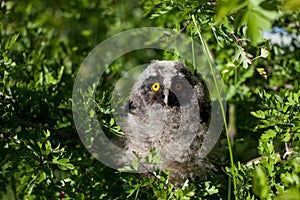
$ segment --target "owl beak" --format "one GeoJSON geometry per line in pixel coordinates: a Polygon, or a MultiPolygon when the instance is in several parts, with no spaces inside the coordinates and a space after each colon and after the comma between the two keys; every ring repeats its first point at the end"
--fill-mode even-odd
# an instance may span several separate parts
{"type": "Polygon", "coordinates": [[[164,101],[165,105],[168,105],[168,99],[169,93],[169,89],[165,89],[164,92],[164,101]]]}

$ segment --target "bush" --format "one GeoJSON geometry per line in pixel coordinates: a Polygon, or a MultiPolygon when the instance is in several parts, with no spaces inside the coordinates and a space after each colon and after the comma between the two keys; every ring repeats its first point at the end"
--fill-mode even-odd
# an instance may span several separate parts
{"type": "MultiPolygon", "coordinates": [[[[299,149],[300,127],[299,89],[300,59],[299,25],[300,21],[299,2],[295,0],[277,1],[182,1],[114,1],[110,0],[100,1],[72,0],[64,2],[58,1],[47,2],[39,1],[3,1],[1,2],[0,75],[0,141],[1,149],[0,194],[3,199],[226,199],[300,199],[300,170],[299,149]],[[221,159],[218,166],[219,172],[206,180],[187,182],[181,187],[176,187],[168,182],[168,172],[156,172],[151,176],[118,172],[103,165],[88,152],[79,140],[73,120],[72,109],[72,90],[75,78],[80,65],[91,50],[99,43],[109,37],[124,30],[147,26],[166,27],[185,34],[194,40],[209,48],[217,69],[226,85],[228,107],[227,122],[220,143],[227,153],[225,161],[221,159]],[[288,45],[275,44],[266,39],[266,33],[271,33],[283,39],[287,37],[293,38],[288,45]],[[271,27],[281,27],[283,32],[279,33],[271,27]]],[[[122,135],[119,128],[114,122],[109,105],[111,95],[110,90],[124,70],[122,63],[126,62],[133,66],[145,63],[145,58],[150,59],[154,55],[162,59],[179,57],[176,53],[149,50],[142,52],[132,52],[123,56],[110,66],[105,73],[106,81],[97,92],[96,99],[98,107],[97,115],[108,135],[122,135]]]]}

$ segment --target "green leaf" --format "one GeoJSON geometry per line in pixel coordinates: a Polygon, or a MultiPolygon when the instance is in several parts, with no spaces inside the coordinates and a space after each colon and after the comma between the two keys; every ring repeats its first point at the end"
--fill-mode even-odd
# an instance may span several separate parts
{"type": "Polygon", "coordinates": [[[276,135],[277,134],[274,130],[270,129],[266,131],[262,134],[261,139],[263,140],[261,141],[266,141],[266,142],[270,140],[271,139],[273,139],[276,135]]]}
{"type": "Polygon", "coordinates": [[[111,118],[109,124],[111,125],[109,126],[113,126],[115,122],[114,118],[111,118]]]}
{"type": "Polygon", "coordinates": [[[17,40],[19,36],[18,34],[11,36],[5,44],[5,49],[7,50],[11,48],[15,43],[17,40]]]}
{"type": "Polygon", "coordinates": [[[45,172],[41,172],[38,177],[37,180],[37,184],[39,184],[43,181],[46,180],[47,176],[45,172]]]}
{"type": "Polygon", "coordinates": [[[71,126],[71,122],[69,121],[68,120],[65,116],[64,116],[61,122],[60,120],[57,121],[57,125],[54,127],[58,129],[67,127],[71,126]]]}
{"type": "Polygon", "coordinates": [[[285,2],[284,0],[283,8],[286,10],[296,10],[300,8],[300,1],[298,0],[286,0],[285,2]]]}
{"type": "Polygon", "coordinates": [[[216,19],[216,22],[220,23],[225,16],[231,13],[237,12],[236,11],[241,9],[247,5],[247,1],[242,1],[242,2],[238,0],[225,0],[218,2],[218,3],[216,19]]]}
{"type": "Polygon", "coordinates": [[[266,119],[264,118],[266,117],[264,111],[259,110],[257,111],[252,111],[250,112],[254,117],[262,119],[266,119]]]}
{"type": "Polygon", "coordinates": [[[260,57],[265,58],[267,58],[269,54],[269,51],[263,48],[261,48],[261,52],[260,57]]]}
{"type": "Polygon", "coordinates": [[[271,22],[269,21],[265,18],[254,12],[249,12],[248,21],[247,35],[250,39],[253,44],[256,44],[262,41],[262,36],[260,31],[263,30],[268,30],[268,32],[271,28],[271,22]]]}
{"type": "Polygon", "coordinates": [[[40,147],[41,149],[42,154],[47,156],[48,155],[51,153],[52,153],[52,146],[50,141],[48,139],[45,144],[45,149],[41,147],[43,146],[40,147]]]}
{"type": "Polygon", "coordinates": [[[259,199],[264,199],[268,197],[269,191],[268,179],[265,173],[261,167],[257,167],[255,171],[253,182],[253,191],[256,195],[261,198],[259,199]]]}
{"type": "Polygon", "coordinates": [[[48,84],[53,84],[53,85],[57,83],[57,80],[53,77],[51,73],[47,72],[49,73],[47,73],[44,75],[45,79],[45,83],[48,84]]]}
{"type": "Polygon", "coordinates": [[[69,159],[65,158],[64,158],[57,160],[56,159],[58,158],[54,158],[52,161],[53,164],[57,164],[59,168],[63,170],[69,170],[67,169],[72,170],[74,169],[74,165],[70,163],[69,164],[69,159]]]}
{"type": "Polygon", "coordinates": [[[131,161],[133,169],[136,171],[138,171],[139,162],[136,160],[132,160],[132,163],[131,161]]]}

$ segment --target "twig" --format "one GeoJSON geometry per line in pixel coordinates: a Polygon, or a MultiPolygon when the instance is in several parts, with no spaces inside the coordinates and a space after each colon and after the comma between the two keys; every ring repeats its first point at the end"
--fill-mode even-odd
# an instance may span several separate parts
{"type": "Polygon", "coordinates": [[[188,20],[184,27],[182,28],[173,40],[173,42],[178,39],[178,38],[186,29],[191,22],[191,20],[188,20]]]}
{"type": "MultiPolygon", "coordinates": [[[[261,156],[256,158],[255,158],[247,162],[245,165],[247,167],[254,165],[255,165],[261,162],[261,158],[262,159],[264,158],[268,160],[268,157],[264,155],[261,156]]],[[[277,152],[275,155],[276,155],[276,158],[280,159],[278,160],[280,163],[281,159],[280,153],[277,152]]]]}
{"type": "MultiPolygon", "coordinates": [[[[290,147],[289,147],[287,142],[285,142],[285,153],[281,156],[282,155],[278,152],[275,153],[276,157],[277,159],[278,157],[278,162],[280,162],[285,159],[293,153],[293,149],[290,147]]],[[[247,163],[244,165],[248,167],[253,165],[253,164],[255,165],[259,163],[260,163],[261,159],[266,158],[264,159],[268,159],[268,157],[264,155],[261,156],[256,158],[255,158],[247,162],[247,163]]]]}
{"type": "MultiPolygon", "coordinates": [[[[192,16],[186,23],[184,27],[182,29],[181,28],[179,32],[173,40],[173,42],[178,39],[179,36],[185,31],[189,24],[190,25],[192,20],[192,16]]],[[[202,5],[199,5],[195,10],[192,15],[195,15],[198,11],[202,5]]]]}
{"type": "Polygon", "coordinates": [[[231,34],[235,40],[236,42],[243,51],[245,53],[245,57],[249,60],[252,65],[253,65],[253,60],[248,56],[248,52],[243,48],[241,41],[234,33],[231,33],[231,34]]]}

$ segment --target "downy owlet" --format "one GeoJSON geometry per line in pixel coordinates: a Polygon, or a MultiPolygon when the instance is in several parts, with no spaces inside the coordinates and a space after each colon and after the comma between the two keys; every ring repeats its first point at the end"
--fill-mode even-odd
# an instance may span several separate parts
{"type": "Polygon", "coordinates": [[[170,181],[176,184],[180,184],[187,178],[193,179],[198,176],[203,177],[214,168],[206,157],[203,142],[208,134],[208,128],[210,120],[211,106],[209,91],[204,81],[200,75],[186,67],[181,61],[153,61],[140,75],[138,79],[132,87],[127,108],[128,111],[124,126],[122,128],[125,134],[125,141],[126,157],[131,160],[138,159],[142,166],[148,169],[157,168],[161,170],[169,170],[170,174],[170,181]],[[149,154],[151,149],[158,153],[161,162],[158,164],[153,164],[149,163],[149,154]]]}

